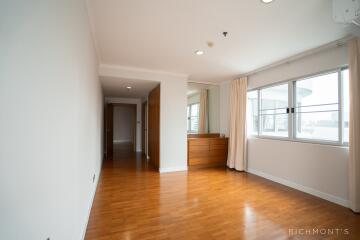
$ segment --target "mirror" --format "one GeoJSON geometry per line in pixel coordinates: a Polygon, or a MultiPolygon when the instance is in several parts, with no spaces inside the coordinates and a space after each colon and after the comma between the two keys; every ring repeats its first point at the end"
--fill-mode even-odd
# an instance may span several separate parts
{"type": "Polygon", "coordinates": [[[187,130],[188,134],[200,134],[215,133],[219,133],[220,127],[219,109],[220,95],[220,91],[219,86],[215,85],[196,83],[188,83],[187,100],[187,130]]]}

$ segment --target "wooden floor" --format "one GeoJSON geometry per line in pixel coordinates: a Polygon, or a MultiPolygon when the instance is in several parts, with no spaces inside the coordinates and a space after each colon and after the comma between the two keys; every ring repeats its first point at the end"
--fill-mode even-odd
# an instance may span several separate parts
{"type": "Polygon", "coordinates": [[[161,174],[151,169],[142,157],[128,151],[126,147],[116,146],[113,160],[104,163],[89,221],[85,239],[89,240],[128,239],[179,239],[183,240],[192,239],[306,239],[360,239],[360,216],[345,208],[301,192],[297,191],[250,174],[237,172],[220,168],[161,174]]]}

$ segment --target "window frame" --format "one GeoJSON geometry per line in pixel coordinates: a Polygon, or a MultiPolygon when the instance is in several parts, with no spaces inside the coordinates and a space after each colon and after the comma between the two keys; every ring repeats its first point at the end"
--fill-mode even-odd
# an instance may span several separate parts
{"type": "Polygon", "coordinates": [[[344,120],[343,116],[344,112],[343,81],[342,71],[347,70],[349,65],[345,65],[340,67],[311,74],[305,75],[304,76],[269,84],[259,87],[248,89],[247,92],[256,91],[258,98],[258,117],[259,117],[257,134],[249,134],[247,138],[253,138],[268,139],[288,141],[304,143],[320,144],[337,146],[348,147],[349,142],[344,142],[344,120]],[[337,73],[338,77],[338,141],[316,139],[300,138],[296,138],[296,128],[297,124],[296,119],[296,114],[291,112],[291,108],[295,108],[294,103],[296,103],[296,82],[299,81],[317,77],[324,75],[330,74],[333,73],[337,73]],[[288,115],[288,137],[275,136],[261,135],[261,122],[260,118],[261,106],[261,98],[260,90],[268,88],[278,86],[278,85],[288,84],[288,107],[290,111],[288,115]]]}

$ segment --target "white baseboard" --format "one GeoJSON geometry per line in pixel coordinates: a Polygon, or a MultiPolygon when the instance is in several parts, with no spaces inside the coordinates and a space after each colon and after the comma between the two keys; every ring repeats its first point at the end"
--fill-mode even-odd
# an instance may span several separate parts
{"type": "Polygon", "coordinates": [[[326,200],[337,204],[348,208],[349,206],[349,201],[345,199],[326,193],[320,191],[306,186],[301,185],[291,181],[271,175],[254,169],[249,169],[246,171],[253,174],[267,179],[295,189],[326,200]]]}
{"type": "Polygon", "coordinates": [[[92,193],[91,200],[90,202],[88,211],[85,226],[83,230],[82,239],[83,240],[85,239],[86,232],[90,216],[92,207],[94,200],[98,184],[100,177],[102,167],[102,163],[101,163],[99,172],[96,174],[95,181],[95,186],[92,193]]]}
{"type": "Polygon", "coordinates": [[[159,171],[161,173],[176,172],[183,171],[187,171],[188,169],[188,167],[186,166],[182,166],[178,167],[174,167],[164,168],[160,168],[159,171]]]}

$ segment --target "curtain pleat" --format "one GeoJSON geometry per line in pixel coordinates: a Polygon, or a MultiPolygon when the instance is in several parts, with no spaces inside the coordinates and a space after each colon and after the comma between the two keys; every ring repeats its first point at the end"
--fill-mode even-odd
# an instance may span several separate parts
{"type": "Polygon", "coordinates": [[[228,168],[234,168],[239,171],[244,171],[246,168],[246,115],[247,89],[247,77],[244,77],[237,80],[232,80],[230,88],[230,105],[229,107],[230,111],[229,134],[229,144],[227,164],[228,168]]]}
{"type": "Polygon", "coordinates": [[[349,198],[350,208],[355,212],[360,212],[360,38],[354,38],[349,41],[348,46],[349,59],[350,89],[350,109],[349,144],[349,165],[348,163],[349,171],[349,198]]]}

